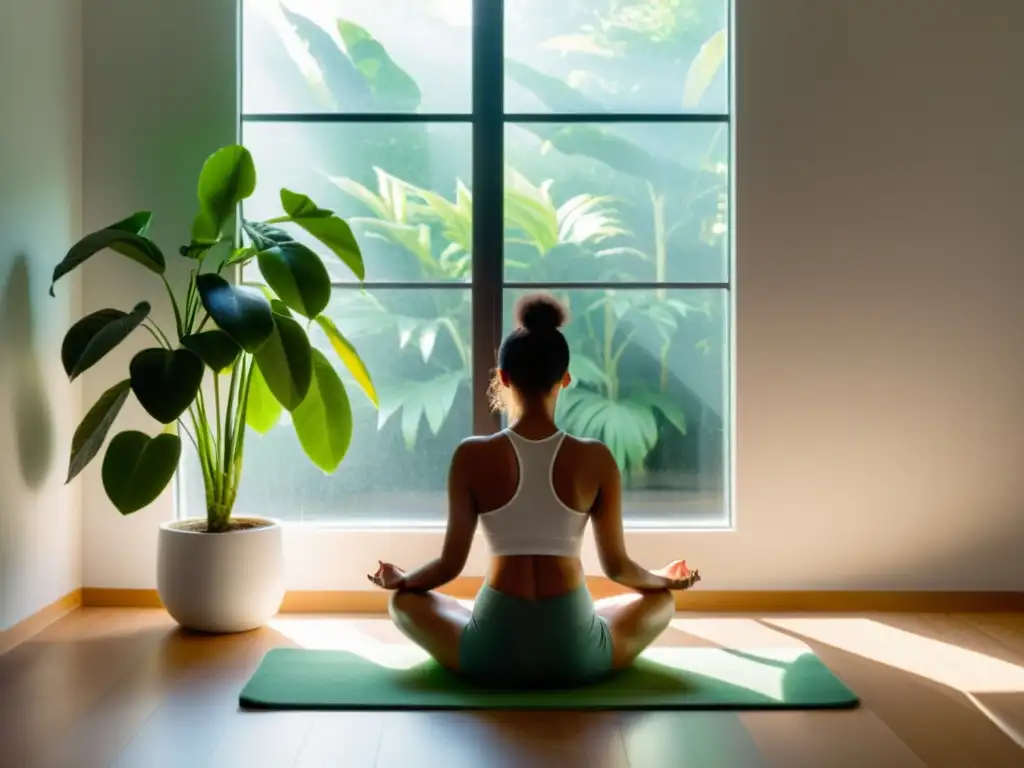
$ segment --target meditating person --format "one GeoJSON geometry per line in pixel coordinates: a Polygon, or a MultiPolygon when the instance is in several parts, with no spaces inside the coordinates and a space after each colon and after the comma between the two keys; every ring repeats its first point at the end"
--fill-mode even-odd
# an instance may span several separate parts
{"type": "Polygon", "coordinates": [[[390,613],[398,628],[446,668],[479,684],[504,687],[568,687],[591,683],[627,666],[667,627],[674,612],[673,590],[689,589],[700,577],[680,560],[652,573],[639,566],[627,555],[623,532],[620,471],[610,450],[601,442],[567,435],[554,424],[555,405],[561,390],[569,385],[570,348],[560,330],[567,313],[553,297],[535,294],[521,299],[516,308],[518,327],[501,343],[491,394],[493,405],[506,411],[510,427],[497,434],[466,439],[453,454],[448,481],[449,514],[442,554],[429,564],[409,572],[383,561],[369,579],[382,589],[391,590],[390,613]],[[470,611],[451,597],[433,591],[458,577],[465,564],[478,523],[482,525],[492,556],[489,574],[470,611]],[[580,554],[587,519],[592,519],[601,566],[608,578],[636,592],[594,602],[588,590],[580,554]]]}

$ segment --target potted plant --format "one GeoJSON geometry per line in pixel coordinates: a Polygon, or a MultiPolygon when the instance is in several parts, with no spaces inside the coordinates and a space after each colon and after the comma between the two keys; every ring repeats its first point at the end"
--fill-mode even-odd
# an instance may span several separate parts
{"type": "Polygon", "coordinates": [[[74,479],[107,443],[101,474],[107,497],[124,516],[146,507],[164,491],[178,469],[184,434],[197,453],[205,485],[206,517],[177,520],[161,525],[158,546],[158,592],[167,610],[183,626],[201,631],[234,632],[261,627],[279,608],[284,596],[282,528],[274,519],[232,516],[241,478],[247,426],[263,434],[278,422],[283,408],[288,411],[305,454],[326,474],[336,470],[351,442],[352,420],[347,390],[328,358],[311,344],[306,330],[316,324],[366,395],[377,404],[372,381],[357,352],[324,313],[331,296],[331,278],[319,255],[294,237],[303,231],[318,241],[362,282],[364,270],[360,249],[347,223],[306,196],[284,189],[279,192],[284,215],[267,221],[250,221],[239,215],[239,204],[255,192],[256,174],[250,153],[240,145],[217,150],[203,165],[198,184],[199,209],[189,242],[178,251],[191,270],[182,302],[167,279],[165,255],[147,234],[152,214],[142,211],[80,239],[54,269],[54,283],[101,251],[109,249],[150,271],[164,283],[174,317],[174,333],[165,332],[153,319],[149,302],[141,301],[129,311],[110,308],[90,313],[72,326],[62,342],[62,363],[71,381],[84,373],[141,326],[155,343],[132,356],[126,378],[110,387],[89,410],[73,435],[67,481],[74,479]],[[126,400],[132,396],[164,429],[153,435],[129,429],[105,440],[126,400]],[[260,289],[232,284],[224,274],[255,261],[267,285],[260,289]]]}

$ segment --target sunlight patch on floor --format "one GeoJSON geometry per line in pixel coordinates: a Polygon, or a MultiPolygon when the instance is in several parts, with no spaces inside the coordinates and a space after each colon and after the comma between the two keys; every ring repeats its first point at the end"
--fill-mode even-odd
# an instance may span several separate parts
{"type": "Polygon", "coordinates": [[[690,672],[723,681],[734,686],[750,690],[777,701],[784,700],[783,681],[790,663],[809,651],[777,651],[783,658],[773,658],[761,652],[751,652],[748,659],[723,649],[707,648],[655,647],[644,651],[643,658],[672,669],[690,672]]]}
{"type": "Polygon", "coordinates": [[[269,623],[270,627],[302,648],[347,651],[358,655],[380,666],[396,669],[407,669],[426,661],[430,655],[411,642],[391,643],[384,642],[353,626],[344,619],[318,619],[276,618],[269,623]]]}
{"type": "Polygon", "coordinates": [[[798,634],[836,648],[925,678],[965,693],[1007,693],[1024,692],[1024,668],[981,653],[929,638],[870,619],[862,618],[798,618],[794,619],[763,619],[765,624],[798,634]]]}
{"type": "Polygon", "coordinates": [[[802,641],[789,635],[770,628],[754,619],[740,618],[704,619],[673,619],[670,623],[671,628],[697,638],[708,641],[723,648],[739,650],[757,649],[759,655],[781,661],[791,661],[797,656],[810,651],[809,647],[802,641]]]}

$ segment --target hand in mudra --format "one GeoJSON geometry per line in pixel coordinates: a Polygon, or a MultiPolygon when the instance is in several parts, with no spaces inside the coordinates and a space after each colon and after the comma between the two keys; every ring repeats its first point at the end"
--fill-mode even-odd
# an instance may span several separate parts
{"type": "Polygon", "coordinates": [[[379,567],[374,575],[367,574],[367,578],[378,587],[388,590],[395,590],[399,588],[405,575],[405,573],[395,565],[378,561],[379,567]]]}
{"type": "Polygon", "coordinates": [[[683,590],[688,589],[701,580],[698,570],[691,570],[687,565],[685,560],[678,560],[670,563],[663,568],[654,571],[655,574],[667,579],[670,583],[667,589],[674,590],[683,590]]]}

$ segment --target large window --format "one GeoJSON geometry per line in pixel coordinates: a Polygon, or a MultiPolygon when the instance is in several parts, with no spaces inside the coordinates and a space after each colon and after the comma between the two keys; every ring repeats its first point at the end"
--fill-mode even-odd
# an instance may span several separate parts
{"type": "MultiPolygon", "coordinates": [[[[243,0],[242,139],[255,156],[261,183],[248,211],[256,217],[273,215],[280,186],[301,189],[350,220],[364,250],[367,282],[361,287],[339,272],[330,313],[344,333],[356,340],[381,395],[379,411],[352,386],[356,424],[352,448],[338,472],[326,477],[306,460],[291,429],[279,428],[249,441],[239,510],[303,522],[409,526],[439,524],[446,518],[445,481],[449,457],[461,438],[501,427],[487,407],[485,388],[517,295],[542,288],[562,298],[570,307],[573,387],[560,397],[558,419],[567,431],[605,440],[619,460],[626,483],[625,510],[629,526],[709,527],[729,524],[730,424],[730,236],[729,1],[710,0],[243,0]]],[[[200,504],[201,483],[189,482],[186,503],[200,504]]]]}

